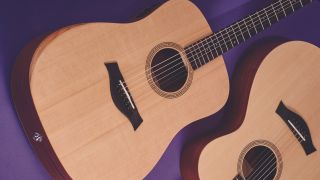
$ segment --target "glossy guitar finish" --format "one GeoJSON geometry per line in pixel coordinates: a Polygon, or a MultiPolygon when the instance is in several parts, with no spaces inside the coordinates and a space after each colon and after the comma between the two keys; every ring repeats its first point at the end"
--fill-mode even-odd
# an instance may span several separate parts
{"type": "MultiPolygon", "coordinates": [[[[233,91],[227,104],[236,109],[226,112],[226,123],[223,130],[218,131],[210,138],[217,138],[204,147],[200,155],[198,167],[190,166],[182,171],[186,179],[276,179],[319,179],[320,175],[320,134],[320,96],[319,92],[320,86],[320,52],[319,48],[305,42],[293,41],[279,46],[270,52],[263,60],[261,65],[258,56],[249,58],[236,74],[237,86],[230,86],[243,93],[240,95],[233,91]],[[267,147],[273,152],[263,156],[267,150],[256,152],[250,160],[248,152],[259,146],[267,147]],[[252,88],[247,88],[251,83],[252,76],[254,78],[252,88]],[[190,176],[192,169],[195,173],[190,176]],[[228,135],[219,138],[224,134],[228,135]],[[249,94],[249,100],[246,99],[249,94]]],[[[209,137],[200,140],[204,144],[209,141],[209,137]]]]}
{"type": "MultiPolygon", "coordinates": [[[[42,39],[36,40],[23,50],[19,57],[13,73],[12,84],[13,99],[23,126],[30,141],[43,163],[54,178],[75,179],[142,179],[154,166],[176,133],[187,124],[196,120],[213,114],[223,106],[228,96],[229,84],[225,64],[221,56],[212,61],[209,65],[195,71],[191,70],[190,65],[186,64],[189,79],[177,94],[159,94],[148,81],[148,75],[145,71],[149,60],[150,53],[161,44],[166,45],[170,44],[178,49],[184,47],[212,33],[210,28],[202,14],[195,5],[188,1],[182,0],[174,0],[164,4],[147,17],[139,21],[127,24],[95,23],[82,24],[64,28],[42,39]],[[128,100],[128,94],[132,99],[133,103],[126,101],[127,105],[137,111],[131,111],[126,114],[122,104],[116,107],[114,98],[121,98],[111,94],[113,84],[108,66],[112,63],[117,63],[122,76],[123,86],[128,88],[123,95],[128,100]],[[138,112],[142,121],[133,127],[133,122],[125,115],[132,116],[131,112],[138,112]],[[142,73],[138,89],[134,81],[126,81],[142,73]]],[[[185,55],[181,54],[185,62],[185,55]]]]}

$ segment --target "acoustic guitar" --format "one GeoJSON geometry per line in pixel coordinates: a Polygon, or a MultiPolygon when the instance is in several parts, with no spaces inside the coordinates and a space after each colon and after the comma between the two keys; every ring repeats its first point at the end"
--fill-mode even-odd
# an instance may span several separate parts
{"type": "Polygon", "coordinates": [[[21,51],[13,71],[12,82],[12,90],[13,100],[22,125],[33,148],[53,178],[68,179],[141,179],[146,176],[159,159],[174,136],[181,128],[198,119],[211,115],[220,109],[226,102],[229,90],[228,77],[222,54],[248,39],[288,15],[308,4],[312,0],[289,0],[277,1],[265,8],[213,34],[203,15],[194,4],[186,0],[169,0],[146,17],[138,21],[126,24],[104,23],[88,23],[75,25],[63,28],[47,36],[37,38],[21,51]]]}
{"type": "Polygon", "coordinates": [[[305,179],[312,180],[320,178],[320,119],[320,96],[319,92],[320,86],[320,48],[305,42],[293,41],[278,46],[259,61],[255,58],[250,58],[237,75],[242,81],[236,89],[243,94],[234,94],[231,99],[238,110],[227,111],[228,123],[223,131],[215,132],[216,139],[209,143],[203,150],[198,161],[198,169],[194,168],[195,175],[191,175],[184,171],[185,179],[199,179],[204,180],[211,179],[256,180],[287,179],[296,180],[305,179]],[[228,135],[222,137],[223,133],[228,135]]]}

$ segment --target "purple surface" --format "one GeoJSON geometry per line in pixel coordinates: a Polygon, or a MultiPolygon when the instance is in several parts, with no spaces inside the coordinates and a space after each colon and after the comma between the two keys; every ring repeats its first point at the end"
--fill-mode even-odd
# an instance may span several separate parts
{"type": "MultiPolygon", "coordinates": [[[[0,179],[10,180],[13,179],[31,179],[35,180],[50,179],[48,174],[33,153],[23,133],[11,102],[9,82],[11,70],[16,56],[21,48],[34,37],[67,25],[78,23],[95,21],[116,22],[126,22],[136,16],[144,9],[151,6],[156,3],[163,2],[163,0],[150,0],[146,1],[132,0],[78,0],[66,1],[62,0],[48,1],[42,1],[34,0],[24,1],[12,0],[7,2],[2,0],[0,3],[0,179]]],[[[319,22],[320,12],[320,2],[315,2],[250,40],[234,49],[224,55],[229,75],[231,75],[236,64],[245,50],[258,40],[266,37],[279,36],[294,40],[304,40],[320,46],[320,26],[319,22]]],[[[181,179],[179,169],[180,152],[187,141],[214,130],[221,120],[222,111],[215,115],[192,124],[186,127],[179,132],[171,143],[161,159],[146,178],[150,180],[157,179],[181,179]]],[[[193,0],[203,12],[212,28],[216,31],[224,27],[242,17],[268,4],[270,0],[263,1],[253,0],[193,0]]]]}

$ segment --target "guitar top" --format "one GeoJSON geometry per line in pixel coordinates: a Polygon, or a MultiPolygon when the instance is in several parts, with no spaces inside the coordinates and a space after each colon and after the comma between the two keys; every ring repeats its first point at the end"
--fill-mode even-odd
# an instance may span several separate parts
{"type": "MultiPolygon", "coordinates": [[[[209,143],[203,150],[200,155],[198,170],[198,178],[203,179],[318,179],[320,176],[320,155],[319,151],[320,147],[318,132],[320,131],[320,108],[319,104],[320,98],[319,92],[320,86],[320,73],[318,70],[320,67],[320,48],[304,42],[294,41],[279,46],[273,50],[264,58],[262,63],[256,73],[251,90],[246,90],[250,94],[246,111],[242,111],[235,115],[240,118],[245,117],[240,128],[230,134],[216,139],[209,143]]],[[[239,101],[240,97],[235,97],[230,101],[239,101]]],[[[245,76],[249,74],[240,74],[245,78],[251,79],[245,76]]],[[[251,66],[251,70],[256,68],[256,66],[251,66]]],[[[241,70],[242,73],[247,70],[241,70]]],[[[240,109],[243,107],[236,107],[240,109]]]]}

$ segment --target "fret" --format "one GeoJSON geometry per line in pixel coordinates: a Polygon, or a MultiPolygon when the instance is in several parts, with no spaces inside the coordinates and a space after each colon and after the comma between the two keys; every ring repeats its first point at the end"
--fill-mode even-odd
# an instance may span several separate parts
{"type": "Polygon", "coordinates": [[[277,13],[274,8],[272,3],[271,6],[274,13],[277,20],[278,22],[279,20],[277,13]]]}
{"type": "Polygon", "coordinates": [[[211,48],[212,46],[215,51],[211,53],[215,53],[215,55],[213,55],[214,58],[219,56],[219,54],[217,50],[217,48],[214,43],[212,37],[214,36],[213,35],[209,36],[210,41],[209,39],[209,45],[211,48]]]}
{"type": "Polygon", "coordinates": [[[200,47],[198,44],[199,43],[195,43],[196,49],[195,48],[196,53],[199,58],[198,59],[198,65],[199,63],[201,67],[203,64],[202,63],[204,60],[204,58],[201,52],[200,47]]]}
{"type": "Polygon", "coordinates": [[[205,49],[208,57],[208,61],[212,60],[213,58],[214,60],[214,55],[212,54],[212,50],[210,44],[209,38],[205,38],[204,41],[205,39],[205,49]]]}
{"type": "Polygon", "coordinates": [[[252,27],[252,24],[249,22],[251,22],[248,18],[244,18],[243,21],[245,25],[246,29],[247,28],[250,38],[257,33],[255,31],[252,27]]]}
{"type": "Polygon", "coordinates": [[[265,28],[263,23],[260,17],[259,12],[257,12],[257,15],[262,28],[263,31],[265,28]]]}
{"type": "Polygon", "coordinates": [[[295,11],[303,7],[303,5],[301,1],[302,0],[292,0],[292,4],[294,11],[295,11]]]}
{"type": "Polygon", "coordinates": [[[293,7],[292,0],[282,0],[282,4],[283,4],[284,11],[286,15],[287,16],[293,13],[295,10],[293,7]]]}
{"type": "Polygon", "coordinates": [[[249,17],[251,21],[253,26],[256,33],[257,35],[258,32],[256,28],[255,22],[253,20],[250,14],[249,17]]]}
{"type": "Polygon", "coordinates": [[[223,49],[220,42],[218,41],[217,36],[218,33],[214,34],[212,38],[213,38],[213,40],[214,46],[219,48],[218,50],[217,48],[218,54],[219,55],[220,55],[224,53],[223,49]]]}
{"type": "Polygon", "coordinates": [[[196,44],[193,44],[192,47],[193,47],[193,51],[195,55],[194,61],[197,65],[197,67],[201,67],[201,65],[200,61],[201,57],[199,55],[197,51],[198,47],[197,49],[196,44]]]}
{"type": "Polygon", "coordinates": [[[241,30],[243,34],[245,40],[251,38],[251,35],[248,28],[242,19],[241,22],[240,20],[238,24],[239,26],[239,27],[241,30]]]}
{"type": "Polygon", "coordinates": [[[268,18],[271,23],[272,24],[278,22],[279,19],[278,19],[277,15],[274,10],[273,5],[266,7],[265,9],[268,15],[268,18]]]}
{"type": "Polygon", "coordinates": [[[193,44],[191,44],[191,45],[185,48],[185,52],[188,59],[191,65],[194,70],[198,68],[198,66],[195,60],[193,48],[193,44]]]}
{"type": "Polygon", "coordinates": [[[259,11],[255,13],[251,16],[251,17],[253,21],[254,27],[255,25],[255,29],[257,32],[258,33],[264,30],[264,27],[260,18],[259,11]]]}
{"type": "Polygon", "coordinates": [[[194,52],[193,49],[193,44],[189,45],[189,46],[185,48],[185,52],[189,60],[189,61],[191,64],[194,70],[195,69],[196,69],[197,66],[195,62],[195,56],[193,52],[194,52]]]}
{"type": "Polygon", "coordinates": [[[203,51],[200,47],[200,51],[203,55],[204,59],[202,60],[204,60],[203,64],[206,64],[208,60],[209,62],[210,59],[207,52],[206,48],[203,41],[206,39],[204,39],[199,42],[200,43],[202,48],[203,48],[203,51]]]}
{"type": "Polygon", "coordinates": [[[197,46],[199,51],[198,52],[198,56],[199,54],[202,58],[201,57],[200,62],[201,66],[204,64],[206,64],[206,55],[204,54],[204,50],[203,46],[201,42],[202,42],[202,39],[196,42],[196,44],[197,46]]]}
{"type": "Polygon", "coordinates": [[[208,63],[206,62],[210,60],[207,59],[209,59],[206,49],[204,45],[204,40],[206,39],[200,39],[202,40],[198,41],[198,44],[200,48],[198,49],[200,49],[200,53],[202,56],[203,57],[202,62],[203,65],[208,63]]]}
{"type": "Polygon", "coordinates": [[[197,69],[206,64],[215,58],[226,52],[232,48],[243,42],[260,32],[269,27],[283,18],[303,7],[307,4],[312,2],[312,0],[278,0],[274,3],[273,3],[259,11],[244,18],[234,23],[228,27],[223,29],[216,33],[206,37],[188,46],[185,50],[188,59],[193,69],[197,69]]]}
{"type": "Polygon", "coordinates": [[[222,54],[223,53],[229,50],[225,40],[221,33],[221,31],[219,31],[216,35],[216,39],[219,43],[222,50],[222,54]],[[226,49],[224,51],[223,47],[223,45],[226,49]],[[223,43],[221,46],[221,42],[223,41],[223,43]]]}
{"type": "Polygon", "coordinates": [[[299,1],[301,5],[302,8],[304,6],[302,2],[302,0],[299,0],[299,1]]]}
{"type": "MultiPolygon", "coordinates": [[[[190,61],[191,62],[191,65],[193,69],[198,69],[199,66],[198,66],[198,64],[197,64],[197,59],[194,58],[192,58],[192,61],[190,61]]],[[[193,53],[192,56],[193,56],[193,53]]],[[[191,59],[190,60],[191,60],[191,59]]]]}
{"type": "Polygon", "coordinates": [[[282,5],[282,0],[277,2],[278,4],[274,6],[275,8],[276,14],[277,12],[277,17],[280,19],[278,20],[282,19],[287,16],[284,10],[285,10],[282,5]]]}
{"type": "Polygon", "coordinates": [[[228,41],[227,38],[228,36],[225,35],[225,33],[222,33],[228,28],[224,28],[221,32],[220,30],[221,34],[220,32],[222,39],[223,37],[223,41],[225,45],[226,49],[227,47],[227,52],[231,47],[232,49],[232,44],[230,47],[229,44],[230,42],[231,44],[230,39],[228,41]]]}
{"type": "Polygon", "coordinates": [[[251,34],[249,29],[245,22],[246,21],[243,21],[245,26],[247,29],[247,31],[251,39],[251,34]]]}
{"type": "MultiPolygon", "coordinates": [[[[266,8],[263,8],[263,9],[265,16],[261,16],[264,17],[265,17],[269,23],[269,27],[270,26],[272,25],[270,21],[269,16],[266,10],[266,8]]],[[[263,17],[263,23],[265,21],[263,17]]]]}
{"type": "Polygon", "coordinates": [[[295,10],[291,0],[288,0],[290,3],[292,10],[293,13],[295,10]]]}
{"type": "Polygon", "coordinates": [[[194,57],[193,60],[194,58],[193,62],[196,64],[197,68],[202,66],[201,65],[201,64],[198,63],[198,62],[200,58],[197,53],[196,50],[195,46],[193,44],[192,47],[194,53],[194,57]]]}
{"type": "Polygon", "coordinates": [[[282,9],[285,16],[287,16],[287,15],[282,3],[282,0],[280,0],[278,1],[282,9]]]}
{"type": "Polygon", "coordinates": [[[229,38],[231,39],[232,45],[234,47],[239,44],[236,36],[235,35],[234,31],[232,27],[233,26],[229,26],[228,30],[227,30],[229,38]]]}
{"type": "Polygon", "coordinates": [[[225,28],[225,33],[226,31],[229,41],[227,42],[229,45],[229,42],[232,49],[236,44],[234,40],[232,38],[231,40],[230,33],[231,28],[229,27],[230,28],[225,28]]]}
{"type": "Polygon", "coordinates": [[[247,25],[249,29],[249,31],[251,35],[252,36],[256,35],[258,32],[256,29],[254,22],[255,23],[252,19],[251,21],[251,15],[248,16],[248,17],[244,19],[246,24],[247,24],[247,25]]]}
{"type": "Polygon", "coordinates": [[[230,26],[233,32],[233,36],[234,36],[237,42],[237,44],[241,44],[240,43],[238,39],[237,35],[233,27],[233,25],[230,26]]]}
{"type": "MultiPolygon", "coordinates": [[[[243,41],[243,43],[246,39],[244,36],[244,35],[239,24],[238,23],[237,21],[236,23],[237,27],[235,28],[238,28],[241,34],[243,41]]],[[[238,31],[237,30],[237,32],[238,32],[238,31]]]]}

